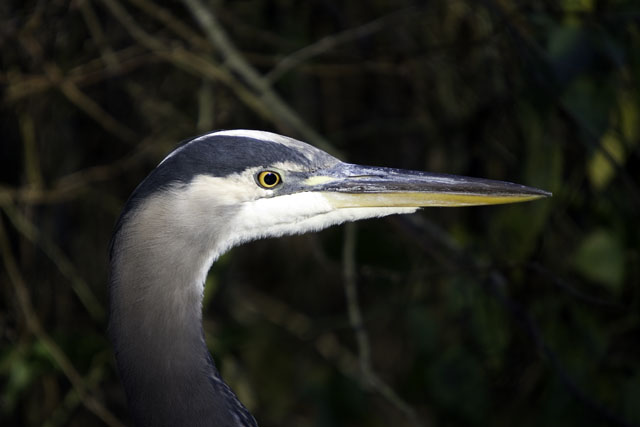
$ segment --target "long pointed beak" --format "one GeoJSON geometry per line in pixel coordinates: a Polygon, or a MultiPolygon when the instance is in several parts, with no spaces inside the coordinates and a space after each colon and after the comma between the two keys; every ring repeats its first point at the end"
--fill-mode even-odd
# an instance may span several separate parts
{"type": "Polygon", "coordinates": [[[467,206],[511,203],[528,201],[550,196],[551,193],[538,189],[508,182],[444,174],[440,174],[388,168],[363,166],[344,163],[340,163],[333,167],[322,171],[304,181],[309,190],[321,192],[336,208],[381,207],[467,206]]]}

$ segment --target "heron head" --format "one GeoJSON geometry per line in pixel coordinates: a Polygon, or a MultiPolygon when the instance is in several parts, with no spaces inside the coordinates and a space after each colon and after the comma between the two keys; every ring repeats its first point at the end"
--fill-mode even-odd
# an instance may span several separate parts
{"type": "MultiPolygon", "coordinates": [[[[426,206],[469,206],[521,202],[548,196],[546,191],[506,182],[458,176],[352,164],[343,162],[323,151],[297,140],[268,132],[244,130],[212,132],[187,142],[166,157],[134,193],[130,202],[132,211],[138,205],[147,204],[144,222],[150,224],[169,221],[171,228],[187,241],[197,239],[216,243],[218,254],[246,240],[315,231],[344,222],[399,213],[409,213],[426,206]]],[[[155,224],[166,229],[167,225],[155,224]]]]}

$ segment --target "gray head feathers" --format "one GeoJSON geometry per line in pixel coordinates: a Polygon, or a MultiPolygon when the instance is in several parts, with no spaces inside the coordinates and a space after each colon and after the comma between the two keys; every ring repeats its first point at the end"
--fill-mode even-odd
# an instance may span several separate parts
{"type": "Polygon", "coordinates": [[[296,169],[311,171],[327,167],[339,161],[325,152],[298,140],[269,132],[250,130],[230,130],[210,133],[185,141],[162,161],[158,166],[138,187],[133,194],[134,198],[143,198],[152,192],[175,183],[188,184],[197,175],[208,175],[216,177],[224,177],[256,167],[267,167],[278,163],[295,165],[296,169]]]}

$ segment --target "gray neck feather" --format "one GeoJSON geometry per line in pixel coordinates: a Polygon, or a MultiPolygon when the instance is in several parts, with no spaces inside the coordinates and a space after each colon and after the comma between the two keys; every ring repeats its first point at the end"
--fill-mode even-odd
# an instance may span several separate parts
{"type": "MultiPolygon", "coordinates": [[[[222,380],[207,350],[202,329],[201,308],[204,281],[208,270],[215,258],[225,249],[214,245],[222,240],[214,227],[203,229],[191,226],[199,218],[184,218],[179,192],[166,191],[151,197],[123,217],[113,242],[110,285],[111,301],[110,330],[119,370],[134,421],[138,426],[216,426],[221,427],[256,426],[255,421],[222,380]]],[[[208,216],[216,216],[210,210],[208,216]]]]}

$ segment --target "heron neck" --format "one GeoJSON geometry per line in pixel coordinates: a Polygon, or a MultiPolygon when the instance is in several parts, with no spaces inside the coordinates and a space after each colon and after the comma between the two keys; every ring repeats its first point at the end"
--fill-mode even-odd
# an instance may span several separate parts
{"type": "Polygon", "coordinates": [[[202,328],[201,310],[204,282],[206,274],[214,259],[214,252],[200,241],[159,232],[151,241],[136,235],[140,227],[132,220],[122,225],[114,240],[111,263],[110,295],[111,307],[109,327],[121,379],[126,392],[131,414],[136,425],[170,426],[183,425],[212,425],[223,427],[253,425],[250,418],[244,423],[242,417],[251,417],[221,378],[207,349],[202,328]]]}

